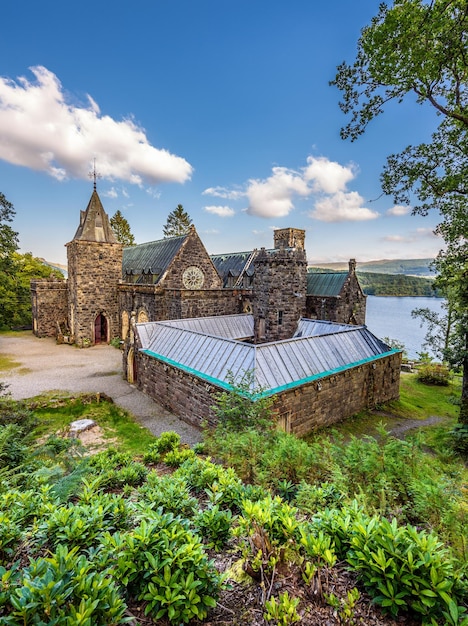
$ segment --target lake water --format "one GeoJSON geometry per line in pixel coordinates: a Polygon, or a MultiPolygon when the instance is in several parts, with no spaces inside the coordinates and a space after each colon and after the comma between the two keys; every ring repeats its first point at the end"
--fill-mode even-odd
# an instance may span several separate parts
{"type": "MultiPolygon", "coordinates": [[[[426,297],[385,297],[367,296],[366,325],[372,333],[381,339],[385,337],[397,340],[405,346],[409,359],[417,359],[417,353],[423,351],[422,345],[427,331],[425,325],[421,328],[419,319],[412,318],[411,311],[416,308],[428,308],[436,312],[443,312],[442,305],[445,299],[426,297]]],[[[426,347],[424,351],[431,352],[426,347]]]]}

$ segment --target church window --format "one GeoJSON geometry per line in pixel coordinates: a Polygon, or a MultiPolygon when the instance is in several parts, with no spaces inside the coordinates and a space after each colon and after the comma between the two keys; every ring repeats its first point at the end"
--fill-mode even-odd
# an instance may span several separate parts
{"type": "Polygon", "coordinates": [[[282,325],[283,323],[283,311],[281,310],[279,311],[278,312],[278,325],[282,325]]]}

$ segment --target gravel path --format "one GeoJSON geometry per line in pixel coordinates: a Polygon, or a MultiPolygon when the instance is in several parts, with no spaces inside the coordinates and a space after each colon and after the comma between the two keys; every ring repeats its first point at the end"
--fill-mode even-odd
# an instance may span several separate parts
{"type": "Polygon", "coordinates": [[[8,390],[13,398],[19,400],[33,397],[48,391],[58,390],[73,393],[99,392],[110,396],[116,404],[132,413],[140,423],[156,435],[168,430],[172,430],[180,434],[182,442],[192,445],[202,439],[201,432],[169,412],[122,378],[122,353],[110,345],[97,345],[84,350],[68,345],[57,345],[53,338],[38,339],[31,333],[24,332],[13,335],[0,335],[0,355],[8,357],[14,364],[8,370],[0,371],[0,380],[8,385],[8,390]]]}

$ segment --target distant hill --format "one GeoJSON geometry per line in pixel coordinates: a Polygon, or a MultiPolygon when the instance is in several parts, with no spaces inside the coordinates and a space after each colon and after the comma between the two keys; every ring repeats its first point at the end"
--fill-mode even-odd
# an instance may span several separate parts
{"type": "MultiPolygon", "coordinates": [[[[369,272],[381,274],[388,274],[414,276],[429,278],[434,278],[434,273],[430,270],[429,266],[433,261],[432,257],[423,259],[411,259],[407,260],[403,259],[391,260],[378,260],[366,262],[357,262],[357,270],[360,272],[369,272]]],[[[341,262],[339,263],[314,263],[312,267],[336,271],[348,269],[348,262],[341,262]]]]}
{"type": "Polygon", "coordinates": [[[43,258],[39,258],[40,261],[46,265],[50,266],[50,267],[59,271],[65,276],[63,277],[67,277],[67,266],[62,264],[54,263],[47,261],[43,258]]]}

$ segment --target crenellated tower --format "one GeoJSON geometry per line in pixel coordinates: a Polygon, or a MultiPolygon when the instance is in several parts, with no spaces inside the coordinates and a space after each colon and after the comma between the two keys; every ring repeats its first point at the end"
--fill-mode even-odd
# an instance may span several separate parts
{"type": "Polygon", "coordinates": [[[263,247],[254,260],[255,267],[253,287],[253,307],[255,343],[262,343],[291,338],[296,330],[299,319],[305,315],[307,282],[307,261],[304,247],[305,231],[298,229],[289,228],[275,231],[275,249],[267,252],[263,247]]]}

